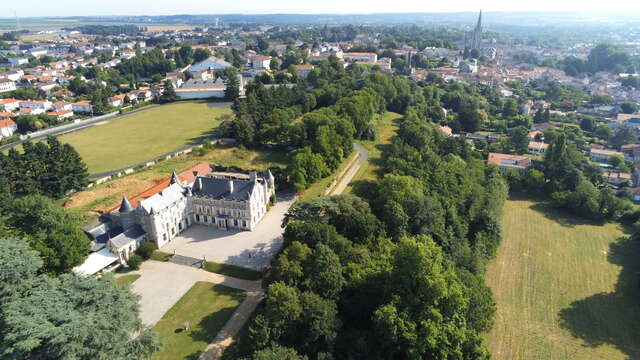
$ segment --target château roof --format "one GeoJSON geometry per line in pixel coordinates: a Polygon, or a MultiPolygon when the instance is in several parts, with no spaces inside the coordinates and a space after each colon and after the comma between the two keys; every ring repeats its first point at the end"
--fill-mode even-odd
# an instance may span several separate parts
{"type": "Polygon", "coordinates": [[[198,177],[195,182],[192,189],[194,196],[198,196],[207,197],[219,200],[228,200],[243,201],[249,199],[257,182],[252,180],[216,178],[212,177],[198,177]],[[231,182],[233,191],[230,191],[230,184],[231,182]]]}

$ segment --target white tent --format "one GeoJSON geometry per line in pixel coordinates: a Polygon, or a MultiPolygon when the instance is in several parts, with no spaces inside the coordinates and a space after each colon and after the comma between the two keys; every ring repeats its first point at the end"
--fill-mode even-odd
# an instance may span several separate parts
{"type": "Polygon", "coordinates": [[[94,274],[102,270],[113,263],[119,260],[119,257],[108,249],[104,248],[99,251],[90,254],[83,264],[73,268],[73,272],[80,276],[86,277],[94,274]]]}

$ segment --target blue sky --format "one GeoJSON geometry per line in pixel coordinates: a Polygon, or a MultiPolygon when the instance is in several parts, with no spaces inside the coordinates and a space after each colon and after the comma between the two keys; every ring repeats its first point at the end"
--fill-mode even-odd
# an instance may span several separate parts
{"type": "Polygon", "coordinates": [[[486,0],[482,1],[459,0],[455,1],[403,0],[392,1],[388,0],[308,0],[304,1],[280,0],[185,0],[181,1],[171,0],[21,0],[0,0],[0,17],[13,17],[14,12],[21,17],[50,16],[136,15],[203,14],[246,13],[254,14],[259,13],[361,13],[384,12],[442,12],[477,11],[481,6],[484,11],[572,11],[580,10],[589,11],[640,11],[640,0],[611,0],[607,1],[547,0],[525,1],[503,0],[486,0]]]}

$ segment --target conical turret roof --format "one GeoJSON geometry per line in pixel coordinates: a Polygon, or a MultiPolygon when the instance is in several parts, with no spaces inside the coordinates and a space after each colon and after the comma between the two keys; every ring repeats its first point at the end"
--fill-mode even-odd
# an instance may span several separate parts
{"type": "Polygon", "coordinates": [[[133,211],[134,208],[133,207],[129,201],[127,197],[123,197],[119,210],[120,213],[124,213],[128,212],[133,211]]]}

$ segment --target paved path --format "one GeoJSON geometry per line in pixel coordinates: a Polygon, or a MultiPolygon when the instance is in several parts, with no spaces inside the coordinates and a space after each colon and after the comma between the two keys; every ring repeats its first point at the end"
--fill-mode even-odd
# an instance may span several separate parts
{"type": "Polygon", "coordinates": [[[131,288],[133,292],[141,296],[140,302],[140,314],[143,324],[150,326],[155,325],[170,308],[198,281],[203,281],[222,285],[246,291],[251,294],[262,294],[261,280],[253,281],[243,280],[212,273],[207,271],[169,262],[160,262],[152,260],[144,261],[139,270],[130,272],[127,274],[138,274],[142,275],[133,283],[131,288]]]}
{"type": "Polygon", "coordinates": [[[350,168],[346,172],[339,181],[339,183],[335,185],[328,195],[340,195],[346,188],[363,164],[367,161],[368,157],[368,153],[360,144],[354,143],[354,148],[359,153],[359,157],[356,163],[352,164],[350,168]]]}

